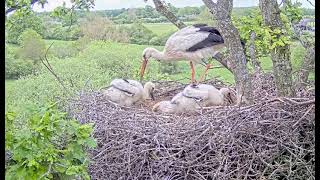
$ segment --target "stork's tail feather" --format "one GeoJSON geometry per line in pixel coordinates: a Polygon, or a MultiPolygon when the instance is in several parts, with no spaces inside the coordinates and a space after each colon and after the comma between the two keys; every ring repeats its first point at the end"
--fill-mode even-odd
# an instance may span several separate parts
{"type": "Polygon", "coordinates": [[[155,104],[152,109],[153,112],[156,112],[160,109],[158,109],[160,105],[160,102],[159,102],[155,104]]]}

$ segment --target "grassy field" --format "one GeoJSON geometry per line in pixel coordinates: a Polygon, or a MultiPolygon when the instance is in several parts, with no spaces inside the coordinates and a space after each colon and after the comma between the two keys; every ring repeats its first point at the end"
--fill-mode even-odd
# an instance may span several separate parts
{"type": "Polygon", "coordinates": [[[152,31],[157,35],[161,35],[166,33],[171,32],[178,30],[178,28],[171,23],[147,23],[143,25],[147,26],[146,27],[152,31]]]}
{"type": "Polygon", "coordinates": [[[5,99],[7,99],[7,95],[12,94],[11,91],[14,87],[15,85],[15,80],[5,80],[5,99]]]}
{"type": "MultiPolygon", "coordinates": [[[[161,35],[164,34],[178,30],[178,28],[174,25],[171,23],[144,23],[143,25],[145,26],[152,31],[157,35],[161,35]]],[[[194,24],[197,22],[184,22],[188,25],[194,24]]],[[[130,26],[132,24],[123,24],[126,26],[130,26]]]]}

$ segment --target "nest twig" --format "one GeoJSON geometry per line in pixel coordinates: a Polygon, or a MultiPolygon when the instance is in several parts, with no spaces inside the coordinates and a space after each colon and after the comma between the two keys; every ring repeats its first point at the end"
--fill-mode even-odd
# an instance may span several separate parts
{"type": "MultiPolygon", "coordinates": [[[[276,98],[273,80],[270,75],[260,75],[261,83],[254,91],[255,104],[248,106],[231,106],[207,108],[201,115],[177,115],[154,113],[144,106],[134,107],[121,107],[105,100],[100,92],[89,92],[80,94],[78,99],[70,102],[70,114],[82,123],[95,122],[94,135],[98,142],[98,148],[89,151],[91,158],[91,162],[89,168],[91,179],[315,179],[315,146],[314,129],[315,119],[314,94],[309,92],[302,93],[303,96],[292,98],[276,98]]],[[[161,86],[158,91],[158,97],[169,98],[183,89],[184,85],[171,83],[167,87],[165,82],[160,82],[161,86]]],[[[224,86],[215,81],[208,82],[219,87],[224,86]]]]}

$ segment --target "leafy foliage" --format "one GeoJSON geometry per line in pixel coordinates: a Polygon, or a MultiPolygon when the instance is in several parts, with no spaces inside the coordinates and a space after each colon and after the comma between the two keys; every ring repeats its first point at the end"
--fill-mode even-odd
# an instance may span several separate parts
{"type": "MultiPolygon", "coordinates": [[[[250,35],[253,30],[256,34],[255,42],[256,52],[256,57],[260,57],[269,55],[269,51],[279,46],[284,46],[291,43],[292,37],[292,33],[290,25],[289,19],[297,19],[300,17],[289,17],[285,14],[281,13],[281,18],[284,24],[285,28],[282,29],[278,28],[273,28],[273,30],[269,27],[264,25],[263,19],[259,9],[255,9],[250,12],[248,16],[244,16],[239,18],[233,16],[233,20],[238,29],[240,33],[241,38],[245,40],[246,42],[250,42],[250,35]],[[271,46],[270,44],[271,41],[271,46]]],[[[245,44],[248,45],[249,43],[245,44]]]]}
{"type": "Polygon", "coordinates": [[[19,38],[19,43],[21,47],[19,53],[20,57],[25,59],[29,59],[33,60],[33,64],[36,65],[40,59],[40,57],[43,57],[45,53],[46,49],[46,45],[45,42],[39,34],[35,31],[31,29],[28,29],[22,33],[19,38]]]}
{"type": "Polygon", "coordinates": [[[172,74],[176,74],[180,72],[181,72],[180,69],[179,67],[178,69],[178,64],[175,62],[171,62],[173,63],[161,63],[160,68],[160,72],[162,73],[166,73],[172,75],[172,74]]]}
{"type": "Polygon", "coordinates": [[[80,27],[82,34],[90,39],[95,40],[112,40],[116,42],[128,42],[128,36],[126,32],[115,26],[113,24],[109,19],[94,15],[95,16],[90,16],[83,22],[82,22],[80,27]]]}
{"type": "Polygon", "coordinates": [[[34,67],[31,61],[29,60],[25,60],[17,58],[13,58],[13,56],[11,55],[7,55],[5,61],[5,78],[8,79],[17,79],[23,76],[25,76],[33,73],[34,67]]]}
{"type": "Polygon", "coordinates": [[[63,44],[59,43],[55,43],[50,49],[49,52],[59,59],[63,59],[68,58],[75,56],[79,53],[79,51],[75,46],[73,43],[69,43],[63,44]]]}
{"type": "MultiPolygon", "coordinates": [[[[258,57],[265,56],[269,54],[270,40],[269,28],[268,28],[264,25],[262,16],[260,12],[261,11],[257,9],[252,11],[251,11],[250,15],[241,17],[242,18],[233,17],[234,19],[233,21],[238,29],[240,34],[241,39],[245,40],[246,42],[250,42],[250,35],[253,30],[256,34],[255,42],[256,52],[256,56],[258,57]]],[[[249,43],[246,43],[247,47],[249,43]]]]}
{"type": "Polygon", "coordinates": [[[130,43],[135,44],[149,44],[150,40],[154,37],[155,37],[155,35],[152,31],[147,28],[140,22],[136,22],[129,28],[127,28],[128,33],[130,37],[130,43]]]}
{"type": "Polygon", "coordinates": [[[164,46],[167,40],[174,32],[175,31],[169,31],[169,32],[161,34],[161,35],[156,36],[151,39],[150,38],[149,44],[152,45],[159,45],[164,46]]]}
{"type": "Polygon", "coordinates": [[[292,4],[292,2],[290,1],[286,1],[286,5],[283,9],[282,11],[286,16],[287,17],[289,22],[293,23],[297,23],[302,19],[302,15],[303,11],[301,8],[301,4],[302,5],[300,2],[296,2],[292,4]]]}
{"type": "Polygon", "coordinates": [[[47,27],[44,32],[44,38],[46,39],[65,40],[77,40],[80,36],[81,38],[81,33],[80,29],[78,25],[70,26],[63,26],[60,24],[53,24],[45,23],[47,24],[46,27],[47,27]]]}
{"type": "Polygon", "coordinates": [[[23,14],[16,13],[10,16],[6,21],[6,30],[8,34],[6,41],[10,43],[18,43],[18,39],[21,34],[28,29],[31,29],[35,31],[39,34],[43,34],[44,28],[42,20],[32,12],[30,12],[26,14],[21,15],[23,14]]]}
{"type": "Polygon", "coordinates": [[[63,179],[67,177],[81,177],[85,179],[90,179],[88,173],[87,174],[88,159],[85,149],[88,148],[94,148],[96,144],[95,140],[91,137],[92,128],[92,124],[86,124],[82,125],[74,119],[68,119],[65,113],[61,113],[56,109],[55,105],[52,105],[47,108],[42,109],[29,118],[24,127],[15,127],[15,113],[9,112],[5,114],[5,122],[6,126],[5,139],[5,149],[13,155],[6,170],[6,179],[42,179],[40,178],[49,179],[59,178],[63,179]]]}

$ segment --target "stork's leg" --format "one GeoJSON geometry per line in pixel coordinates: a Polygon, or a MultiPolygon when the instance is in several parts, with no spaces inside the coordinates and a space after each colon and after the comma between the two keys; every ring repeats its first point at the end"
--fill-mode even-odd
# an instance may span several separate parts
{"type": "Polygon", "coordinates": [[[202,82],[203,81],[205,76],[206,76],[208,71],[211,66],[212,65],[208,63],[206,66],[206,70],[205,70],[204,74],[201,75],[199,83],[200,82],[202,82]]]}
{"type": "Polygon", "coordinates": [[[191,80],[192,84],[196,84],[195,77],[195,73],[194,66],[192,61],[190,61],[191,73],[192,75],[191,80]]]}

